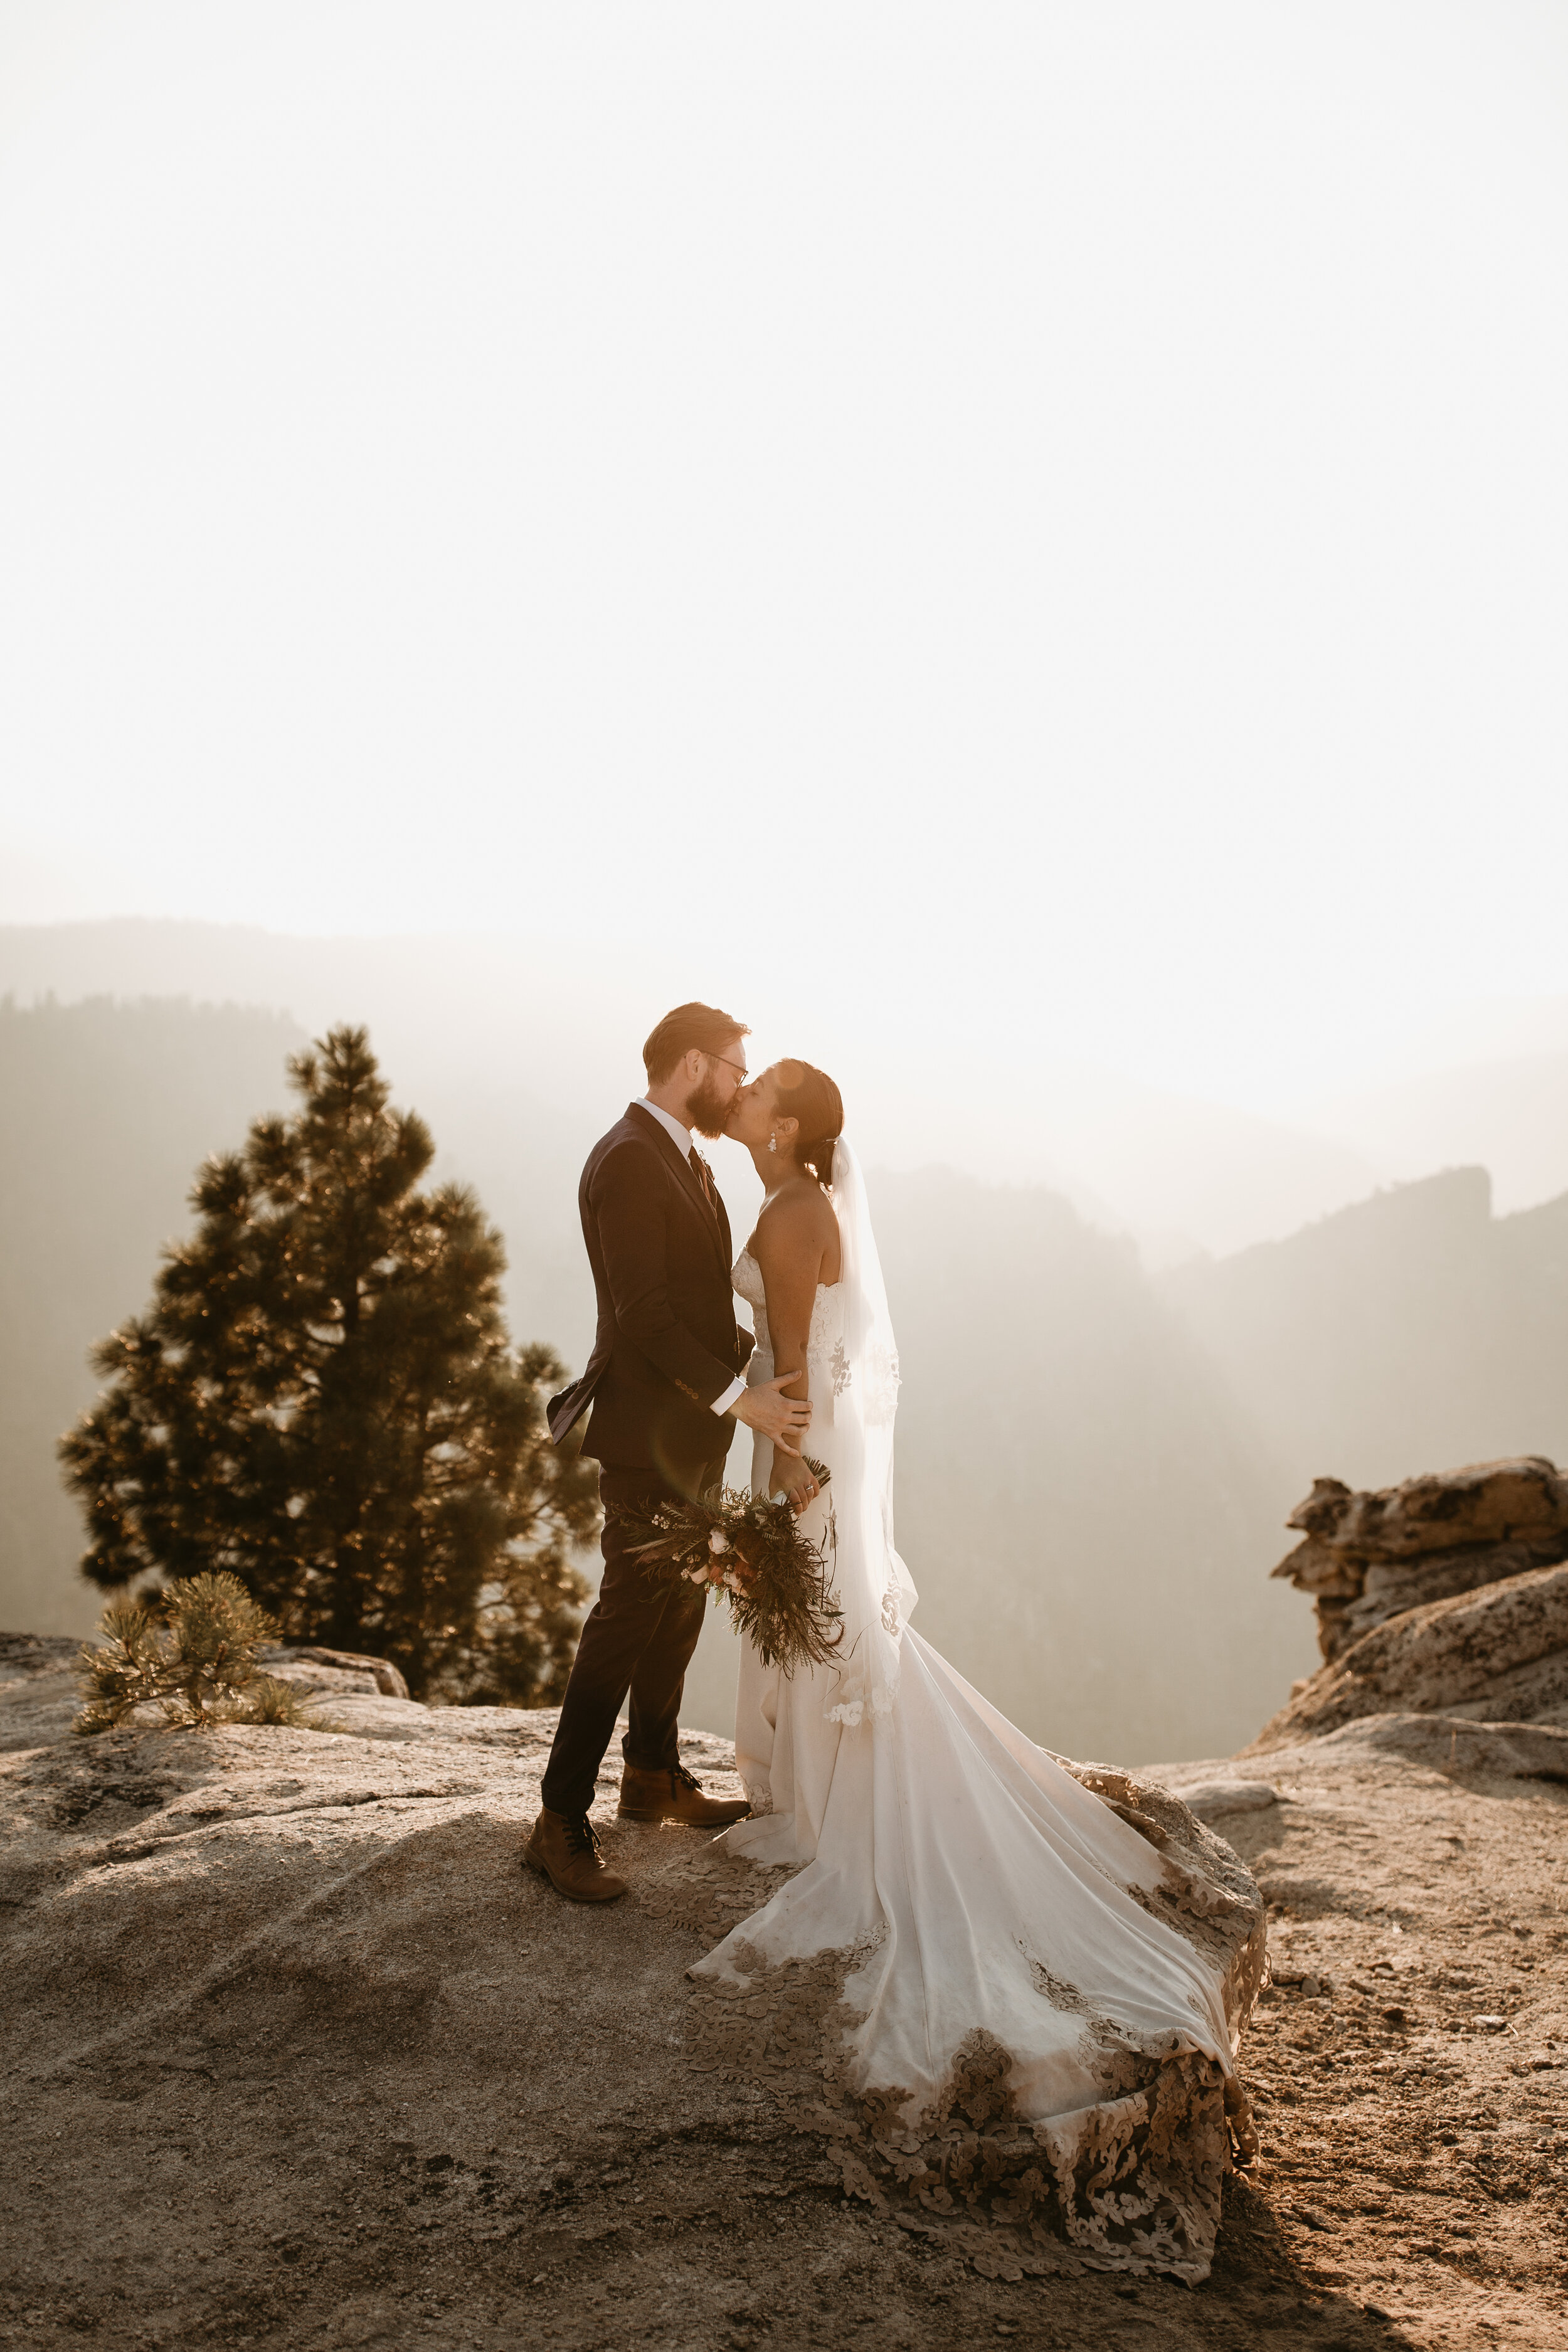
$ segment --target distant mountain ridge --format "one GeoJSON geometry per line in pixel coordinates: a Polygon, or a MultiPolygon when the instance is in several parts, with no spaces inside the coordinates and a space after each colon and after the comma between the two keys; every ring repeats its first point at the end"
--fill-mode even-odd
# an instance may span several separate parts
{"type": "MultiPolygon", "coordinates": [[[[805,974],[781,996],[742,941],[723,947],[720,980],[708,955],[534,937],[303,937],[236,925],[130,918],[0,928],[0,996],[181,997],[284,1010],[312,1033],[338,1019],[367,1021],[387,1064],[431,1098],[431,1083],[485,1070],[491,1092],[522,1097],[563,1130],[596,1132],[604,1103],[635,1075],[641,1021],[688,993],[730,990],[760,1032],[781,1031],[773,1050],[808,1050],[847,1081],[868,1163],[912,1166],[910,1139],[927,1086],[924,1037],[898,1038],[895,1005],[879,1005],[872,1053],[838,1003],[830,1021],[805,974]]],[[[1431,1067],[1432,1036],[1414,1043],[1426,1066],[1414,1077],[1262,1115],[1083,1066],[1043,1041],[1026,1089],[972,1061],[972,1097],[954,1142],[963,1164],[984,1180],[1039,1182],[1069,1194],[1091,1218],[1133,1231],[1156,1266],[1203,1252],[1225,1256],[1363,1199],[1381,1183],[1413,1181],[1448,1165],[1485,1164],[1507,1209],[1533,1206],[1568,1190],[1568,999],[1520,1006],[1458,1008],[1452,1020],[1454,1066],[1431,1067]]]]}
{"type": "MultiPolygon", "coordinates": [[[[717,995],[756,1026],[760,1051],[808,1052],[841,1081],[866,1164],[910,1168],[928,1157],[931,1044],[924,1029],[899,1030],[896,991],[863,1021],[839,991],[826,1003],[813,975],[771,980],[744,938],[716,951],[585,944],[498,938],[299,938],[240,927],[131,919],[0,929],[0,990],[27,1002],[49,992],[64,1002],[94,993],[266,1005],[288,1013],[313,1033],[342,1019],[367,1023],[385,1066],[437,1115],[445,1098],[472,1132],[482,1087],[485,1121],[505,1148],[544,1163],[559,1139],[550,1180],[574,1187],[580,1159],[628,1091],[639,1091],[637,1047],[658,1013],[691,994],[717,995]]],[[[942,1153],[984,1181],[1027,1181],[1068,1193],[1094,1222],[1136,1232],[1158,1263],[1283,1232],[1365,1192],[1378,1181],[1378,1166],[1338,1139],[1086,1066],[1059,1052],[1020,1087],[1015,1055],[988,1066],[983,1039],[966,1045],[965,1107],[942,1153]]]]}
{"type": "Polygon", "coordinates": [[[1496,1197],[1510,1210],[1539,1204],[1568,1189],[1568,1047],[1458,1066],[1324,1105],[1307,1122],[1317,1130],[1363,1152],[1390,1178],[1410,1181],[1444,1167],[1483,1161],[1491,1174],[1496,1197]]]}
{"type": "Polygon", "coordinates": [[[1466,1462],[1535,1452],[1560,1460],[1568,1451],[1568,1195],[1504,1218],[1492,1217],[1490,1180],[1485,1169],[1468,1167],[1387,1190],[1279,1241],[1215,1262],[1188,1264],[1163,1276],[1160,1287],[1225,1376],[1278,1464],[1300,1490],[1328,1473],[1365,1487],[1394,1486],[1420,1461],[1466,1462]]]}

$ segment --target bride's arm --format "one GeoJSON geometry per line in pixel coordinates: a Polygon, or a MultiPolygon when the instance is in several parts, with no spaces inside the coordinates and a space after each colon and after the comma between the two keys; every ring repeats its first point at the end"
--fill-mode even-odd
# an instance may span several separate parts
{"type": "MultiPolygon", "coordinates": [[[[827,1239],[836,1230],[831,1209],[815,1186],[802,1186],[797,1195],[790,1187],[771,1204],[761,1219],[752,1246],[763,1276],[775,1377],[785,1380],[780,1392],[784,1397],[808,1398],[807,1349],[811,1322],[827,1239]]],[[[771,1490],[787,1495],[802,1508],[816,1491],[816,1481],[803,1459],[774,1452],[771,1490]]]]}

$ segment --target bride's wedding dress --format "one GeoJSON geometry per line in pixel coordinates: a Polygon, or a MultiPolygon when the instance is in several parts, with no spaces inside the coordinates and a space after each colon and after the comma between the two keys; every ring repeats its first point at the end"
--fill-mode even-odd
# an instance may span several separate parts
{"type": "MultiPolygon", "coordinates": [[[[898,1369],[858,1167],[840,1142],[833,1193],[844,1244],[840,1283],[817,1289],[808,1346],[812,1452],[834,1475],[800,1524],[834,1559],[846,1633],[834,1665],[787,1678],[744,1645],[737,1709],[736,1761],[753,1811],[721,1842],[756,1863],[799,1866],[786,1884],[691,1971],[730,1984],[828,1952],[845,1955],[842,2094],[873,2117],[886,2189],[938,2213],[974,2207],[975,2148],[1013,2151],[986,2160],[1006,2191],[1003,2218],[1041,2221],[1095,2260],[1205,2274],[1230,2147],[1226,2110],[1245,2138],[1245,2109],[1234,2078],[1235,2037],[1261,1971],[1261,1935],[1241,1960],[1226,1922],[1241,1906],[1172,1858],[987,1703],[906,1623],[916,1595],[891,1540],[891,1446],[898,1369]],[[968,2170],[945,2157],[990,2105],[989,2138],[970,2129],[968,2170]]],[[[734,1267],[734,1286],[756,1318],[751,1381],[773,1377],[762,1275],[748,1250],[734,1267]]],[[[756,1439],[753,1485],[766,1487],[772,1447],[756,1439]]]]}

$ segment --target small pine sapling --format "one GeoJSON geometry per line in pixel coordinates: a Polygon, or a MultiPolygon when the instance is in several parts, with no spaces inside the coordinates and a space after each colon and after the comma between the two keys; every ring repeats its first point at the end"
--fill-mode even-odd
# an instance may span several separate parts
{"type": "Polygon", "coordinates": [[[180,1580],[163,1594],[161,1618],[139,1602],[116,1601],[100,1617],[101,1646],[83,1646],[77,1669],[87,1702],[72,1728],[86,1736],[116,1727],[138,1706],[155,1704],[170,1727],[205,1727],[216,1721],[303,1725],[312,1723],[301,1696],[291,1685],[258,1673],[255,1653],[277,1632],[274,1622],[233,1575],[219,1571],[180,1580]]]}

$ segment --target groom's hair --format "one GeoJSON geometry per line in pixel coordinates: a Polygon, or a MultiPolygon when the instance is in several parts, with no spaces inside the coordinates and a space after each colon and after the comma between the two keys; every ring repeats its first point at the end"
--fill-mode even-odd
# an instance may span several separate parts
{"type": "Polygon", "coordinates": [[[749,1028],[721,1009],[694,1001],[676,1008],[660,1019],[643,1046],[643,1057],[649,1084],[658,1084],[669,1077],[689,1051],[695,1049],[716,1055],[727,1045],[750,1034],[749,1028]]]}

